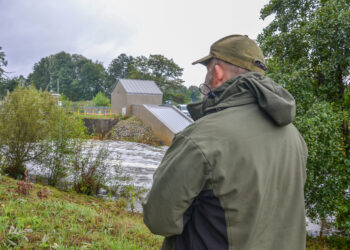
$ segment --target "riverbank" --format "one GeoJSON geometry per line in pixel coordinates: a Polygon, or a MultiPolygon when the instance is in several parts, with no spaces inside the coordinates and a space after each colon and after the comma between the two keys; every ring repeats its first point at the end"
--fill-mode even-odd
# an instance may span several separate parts
{"type": "Polygon", "coordinates": [[[82,195],[71,192],[63,192],[51,187],[43,186],[39,184],[34,184],[30,190],[28,195],[19,194],[15,191],[18,187],[17,181],[4,176],[0,176],[0,249],[14,248],[25,249],[41,249],[45,248],[62,249],[74,249],[78,248],[99,249],[159,249],[163,237],[152,235],[143,223],[141,214],[128,212],[124,201],[106,201],[102,199],[90,196],[82,195]]]}
{"type": "MultiPolygon", "coordinates": [[[[126,204],[123,200],[115,201],[106,201],[100,198],[78,194],[71,192],[63,192],[51,187],[35,184],[29,190],[29,195],[18,194],[18,187],[24,185],[18,185],[18,181],[4,176],[0,176],[0,249],[14,248],[21,249],[43,249],[47,248],[58,249],[75,249],[79,248],[96,249],[159,249],[163,238],[152,234],[143,223],[141,213],[132,213],[126,210],[126,204]]],[[[314,238],[307,238],[307,249],[314,250],[347,249],[350,243],[349,239],[337,237],[325,237],[321,240],[314,238]]]]}

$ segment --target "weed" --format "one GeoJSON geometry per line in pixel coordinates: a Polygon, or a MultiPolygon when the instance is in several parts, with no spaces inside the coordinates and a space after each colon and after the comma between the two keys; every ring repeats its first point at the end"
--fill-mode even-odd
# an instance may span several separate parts
{"type": "Polygon", "coordinates": [[[29,191],[33,188],[33,184],[29,181],[28,176],[28,170],[25,170],[24,175],[24,181],[18,181],[17,184],[17,188],[15,188],[14,192],[15,192],[22,195],[29,195],[29,191]]]}
{"type": "Polygon", "coordinates": [[[37,193],[37,195],[40,199],[47,198],[48,198],[49,193],[47,189],[48,188],[42,188],[44,189],[40,189],[37,193]]]}

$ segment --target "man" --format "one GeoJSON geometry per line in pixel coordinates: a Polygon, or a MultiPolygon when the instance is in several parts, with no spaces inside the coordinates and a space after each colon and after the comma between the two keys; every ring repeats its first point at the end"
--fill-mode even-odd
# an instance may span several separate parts
{"type": "Polygon", "coordinates": [[[285,249],[296,250],[305,249],[305,238],[304,189],[307,148],[297,129],[292,125],[295,115],[295,101],[287,91],[263,75],[266,68],[263,54],[258,46],[246,36],[233,35],[221,39],[212,45],[209,55],[195,62],[206,65],[207,71],[205,84],[207,97],[201,102],[188,105],[188,109],[195,122],[183,131],[177,134],[154,175],[153,185],[143,205],[145,223],[153,233],[166,236],[162,249],[244,249],[281,250],[285,249]]]}

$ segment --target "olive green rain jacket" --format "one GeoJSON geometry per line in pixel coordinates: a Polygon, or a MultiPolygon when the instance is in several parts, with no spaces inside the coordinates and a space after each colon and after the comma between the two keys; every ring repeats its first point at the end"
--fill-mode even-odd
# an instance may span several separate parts
{"type": "Polygon", "coordinates": [[[154,175],[153,185],[143,204],[144,222],[153,233],[166,236],[162,249],[211,249],[215,250],[224,249],[297,250],[305,249],[305,229],[304,196],[305,168],[307,157],[307,150],[304,140],[292,123],[295,116],[295,101],[289,93],[270,79],[258,73],[249,72],[233,78],[214,90],[215,97],[206,99],[202,102],[188,105],[189,110],[195,122],[184,130],[177,134],[154,175]]]}

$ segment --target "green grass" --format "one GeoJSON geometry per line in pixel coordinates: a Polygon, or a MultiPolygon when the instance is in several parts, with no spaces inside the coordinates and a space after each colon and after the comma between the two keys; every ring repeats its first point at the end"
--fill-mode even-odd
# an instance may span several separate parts
{"type": "MultiPolygon", "coordinates": [[[[17,181],[4,176],[0,176],[0,249],[119,249],[123,250],[136,249],[159,249],[163,238],[152,234],[143,223],[141,214],[129,212],[125,210],[126,203],[122,200],[113,202],[90,196],[82,195],[71,192],[63,192],[51,187],[45,187],[37,183],[27,196],[19,195],[13,190],[17,187],[17,181]],[[45,188],[49,191],[46,198],[39,199],[37,192],[45,188]]],[[[321,239],[307,237],[307,250],[314,250],[349,249],[350,243],[350,238],[332,236],[321,239]]]]}
{"type": "Polygon", "coordinates": [[[101,199],[89,196],[72,193],[63,192],[51,187],[46,187],[48,191],[48,198],[39,199],[37,192],[45,187],[36,183],[28,196],[19,195],[13,191],[17,186],[17,181],[0,175],[0,249],[78,249],[84,248],[91,249],[159,249],[163,237],[152,235],[143,223],[141,214],[133,214],[125,210],[125,202],[121,201],[105,201],[101,199]]]}

